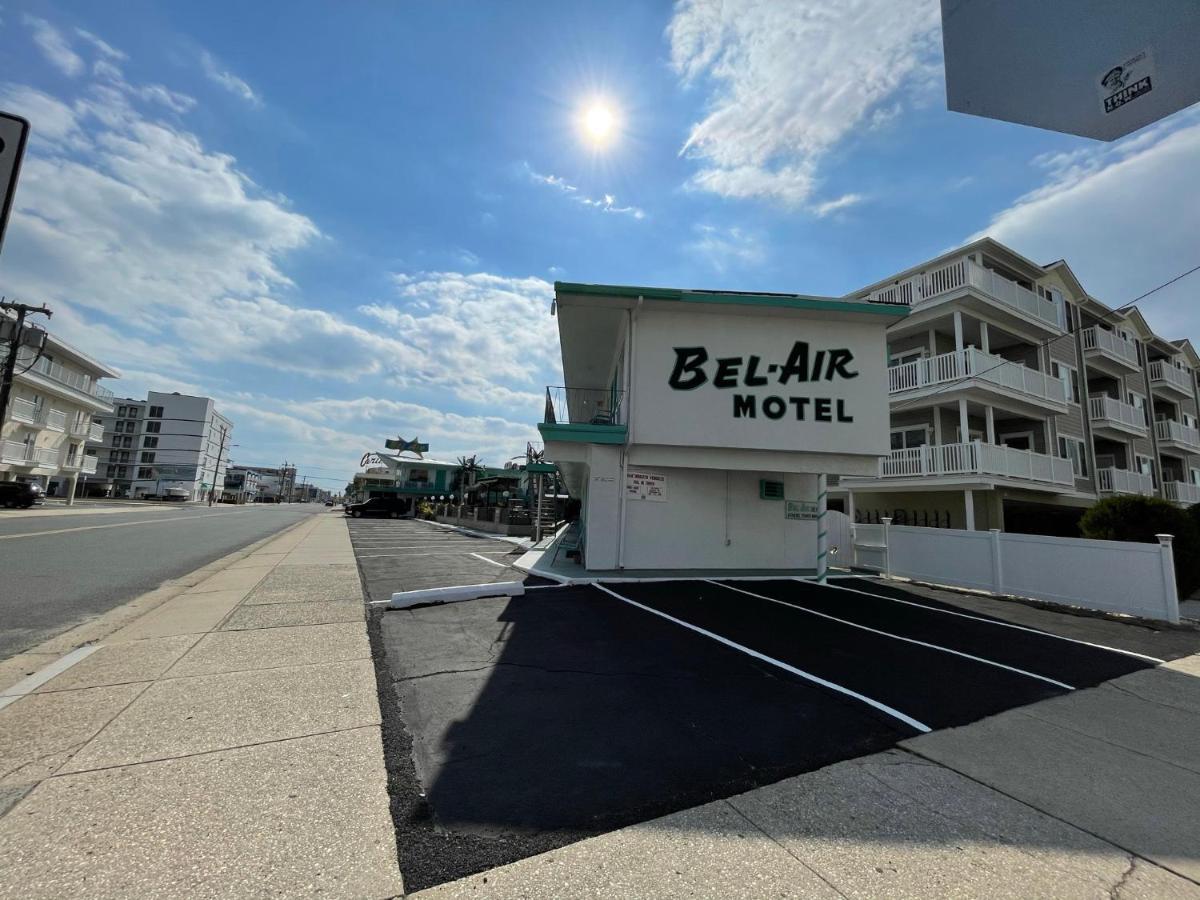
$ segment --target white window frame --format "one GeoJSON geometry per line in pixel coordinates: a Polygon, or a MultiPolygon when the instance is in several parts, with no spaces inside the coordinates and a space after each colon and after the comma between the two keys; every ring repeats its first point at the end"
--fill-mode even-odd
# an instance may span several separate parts
{"type": "Polygon", "coordinates": [[[1027,438],[1029,446],[1029,451],[1035,452],[1035,444],[1034,433],[1031,429],[1030,431],[1010,432],[997,433],[996,437],[998,445],[1005,445],[1005,439],[1010,438],[1027,438]]]}
{"type": "Polygon", "coordinates": [[[1185,426],[1193,429],[1197,427],[1197,420],[1195,416],[1187,412],[1182,412],[1182,421],[1185,426]]]}
{"type": "MultiPolygon", "coordinates": [[[[926,424],[915,424],[910,426],[894,427],[889,430],[889,447],[891,442],[891,436],[897,434],[903,435],[909,432],[914,432],[921,429],[924,433],[924,443],[916,446],[927,446],[931,443],[930,438],[930,426],[926,424]]],[[[892,449],[916,449],[916,447],[911,447],[907,446],[906,442],[902,437],[902,442],[905,446],[892,449]]]]}
{"type": "Polygon", "coordinates": [[[1135,454],[1135,470],[1138,474],[1149,475],[1153,480],[1155,477],[1155,469],[1153,457],[1142,454],[1135,454]],[[1143,461],[1148,465],[1143,469],[1143,461]]]}
{"type": "Polygon", "coordinates": [[[912,362],[918,361],[926,357],[926,349],[920,347],[888,354],[888,358],[889,368],[896,367],[912,362]]]}
{"type": "Polygon", "coordinates": [[[1064,397],[1067,402],[1078,406],[1081,401],[1081,395],[1079,384],[1078,368],[1052,359],[1051,364],[1051,374],[1063,384],[1064,397]],[[1069,378],[1063,376],[1067,372],[1071,373],[1069,378]]]}
{"type": "Polygon", "coordinates": [[[1058,435],[1060,457],[1071,460],[1073,473],[1076,478],[1089,478],[1088,466],[1085,443],[1082,439],[1067,435],[1058,435]],[[1075,455],[1072,455],[1068,448],[1073,444],[1075,448],[1075,455]]]}
{"type": "Polygon", "coordinates": [[[1189,476],[1191,484],[1200,486],[1200,468],[1190,467],[1189,470],[1189,476]]]}

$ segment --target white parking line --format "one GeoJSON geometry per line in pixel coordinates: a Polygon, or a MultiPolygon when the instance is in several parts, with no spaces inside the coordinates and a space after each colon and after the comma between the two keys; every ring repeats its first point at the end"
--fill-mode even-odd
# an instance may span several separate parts
{"type": "Polygon", "coordinates": [[[905,600],[890,596],[871,592],[834,583],[830,581],[825,586],[885,600],[930,611],[969,619],[992,625],[1020,630],[1045,637],[1052,638],[1141,659],[1157,664],[1163,664],[1165,660],[1128,650],[1069,637],[1031,627],[942,608],[932,606],[918,602],[905,600]]]}
{"type": "Polygon", "coordinates": [[[1074,687],[1063,682],[1025,670],[943,646],[895,634],[820,612],[806,607],[788,603],[765,595],[755,593],[717,581],[707,580],[711,584],[786,607],[798,612],[806,613],[896,640],[924,647],[964,658],[1022,675],[1073,691],[1074,687]]]}
{"type": "MultiPolygon", "coordinates": [[[[459,552],[425,553],[395,553],[373,554],[357,555],[357,559],[390,558],[415,558],[422,559],[430,557],[456,557],[461,558],[462,554],[460,550],[459,552]]],[[[486,551],[493,553],[508,553],[508,551],[486,551]]]]}
{"type": "Polygon", "coordinates": [[[898,720],[923,733],[927,733],[932,730],[929,726],[885,704],[838,684],[826,680],[730,640],[720,635],[637,602],[621,595],[601,584],[595,583],[592,586],[626,603],[668,620],[762,661],[768,663],[804,679],[855,699],[898,720]]]}
{"type": "Polygon", "coordinates": [[[489,559],[477,553],[473,552],[469,554],[469,555],[483,561],[502,568],[508,568],[512,567],[507,564],[489,559]]]}

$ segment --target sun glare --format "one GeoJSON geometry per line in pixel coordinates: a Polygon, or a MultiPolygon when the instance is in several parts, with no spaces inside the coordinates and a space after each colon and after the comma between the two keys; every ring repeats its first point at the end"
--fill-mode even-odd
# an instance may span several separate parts
{"type": "Polygon", "coordinates": [[[585,135],[594,146],[602,146],[606,144],[613,138],[617,124],[616,117],[611,107],[602,102],[593,102],[586,107],[582,116],[582,126],[585,135]]]}

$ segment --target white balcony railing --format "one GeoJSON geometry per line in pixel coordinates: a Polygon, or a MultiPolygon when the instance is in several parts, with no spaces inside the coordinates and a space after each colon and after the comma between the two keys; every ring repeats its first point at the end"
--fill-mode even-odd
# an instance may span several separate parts
{"type": "Polygon", "coordinates": [[[969,443],[930,445],[894,451],[880,462],[880,478],[955,475],[989,475],[1067,485],[1073,485],[1074,478],[1071,460],[1000,445],[988,444],[977,440],[969,443]]]}
{"type": "Polygon", "coordinates": [[[1163,485],[1165,498],[1168,500],[1189,505],[1200,503],[1200,485],[1185,482],[1165,481],[1163,485]]]}
{"type": "Polygon", "coordinates": [[[873,291],[868,298],[872,302],[914,306],[942,295],[970,286],[1001,305],[1016,309],[1050,326],[1061,328],[1059,312],[1054,303],[966,257],[962,257],[931,270],[873,291]]]}
{"type": "Polygon", "coordinates": [[[1066,387],[1064,382],[1045,373],[974,348],[966,348],[961,351],[954,351],[888,368],[889,393],[893,394],[968,378],[975,378],[1025,395],[1033,399],[1053,402],[1058,406],[1066,403],[1066,387]]]}
{"type": "Polygon", "coordinates": [[[1135,431],[1142,435],[1147,434],[1147,425],[1144,411],[1132,405],[1105,395],[1100,395],[1089,398],[1089,416],[1091,421],[1098,425],[1107,425],[1135,431]]]}
{"type": "Polygon", "coordinates": [[[0,461],[8,464],[45,467],[57,467],[60,455],[58,450],[51,448],[38,448],[20,441],[10,440],[0,441],[0,461]]]}
{"type": "Polygon", "coordinates": [[[1116,358],[1134,368],[1139,367],[1137,348],[1133,341],[1128,340],[1113,332],[1096,326],[1081,331],[1082,342],[1085,352],[1098,353],[1116,358]]]}
{"type": "Polygon", "coordinates": [[[1151,475],[1110,467],[1105,467],[1097,470],[1100,493],[1107,493],[1152,495],[1154,491],[1153,479],[1151,475]]]}
{"type": "Polygon", "coordinates": [[[32,401],[22,398],[13,398],[10,403],[10,416],[13,421],[29,424],[40,424],[41,412],[37,404],[32,401]]]}
{"type": "Polygon", "coordinates": [[[36,353],[28,348],[22,348],[18,355],[18,366],[22,369],[29,367],[32,372],[108,403],[113,399],[114,395],[112,391],[99,385],[88,375],[66,368],[61,364],[42,357],[33,362],[36,353]]]}
{"type": "Polygon", "coordinates": [[[85,454],[83,457],[83,462],[80,468],[81,473],[89,475],[96,473],[98,466],[98,457],[93,454],[85,454]]]}
{"type": "Polygon", "coordinates": [[[1186,426],[1175,420],[1157,420],[1155,424],[1155,434],[1158,440],[1172,442],[1200,450],[1200,430],[1186,426]]]}
{"type": "Polygon", "coordinates": [[[102,442],[104,437],[104,428],[102,423],[90,422],[88,428],[87,439],[92,442],[102,442]]]}
{"type": "Polygon", "coordinates": [[[66,412],[60,410],[52,409],[47,412],[45,419],[46,426],[51,430],[58,431],[65,431],[67,424],[67,416],[66,412]]]}
{"type": "Polygon", "coordinates": [[[1170,387],[1190,397],[1192,393],[1192,380],[1190,372],[1180,369],[1173,365],[1160,360],[1149,363],[1149,373],[1151,386],[1170,387]]]}

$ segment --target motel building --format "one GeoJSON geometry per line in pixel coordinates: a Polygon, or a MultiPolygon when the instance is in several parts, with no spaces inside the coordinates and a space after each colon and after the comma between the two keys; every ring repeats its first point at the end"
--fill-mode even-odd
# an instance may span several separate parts
{"type": "Polygon", "coordinates": [[[351,496],[346,499],[352,502],[362,501],[374,497],[397,497],[410,500],[408,511],[414,511],[416,501],[424,499],[432,501],[444,497],[449,498],[455,485],[455,476],[459,469],[458,463],[379,452],[365,453],[360,462],[363,470],[353,476],[351,496]]]}
{"type": "Polygon", "coordinates": [[[579,526],[563,538],[578,546],[587,573],[813,571],[818,563],[817,516],[827,475],[873,477],[889,451],[886,328],[909,314],[903,305],[784,294],[763,294],[556,283],[552,312],[558,319],[565,386],[548,388],[542,432],[546,460],[555,462],[569,492],[581,505],[579,526]]]}

